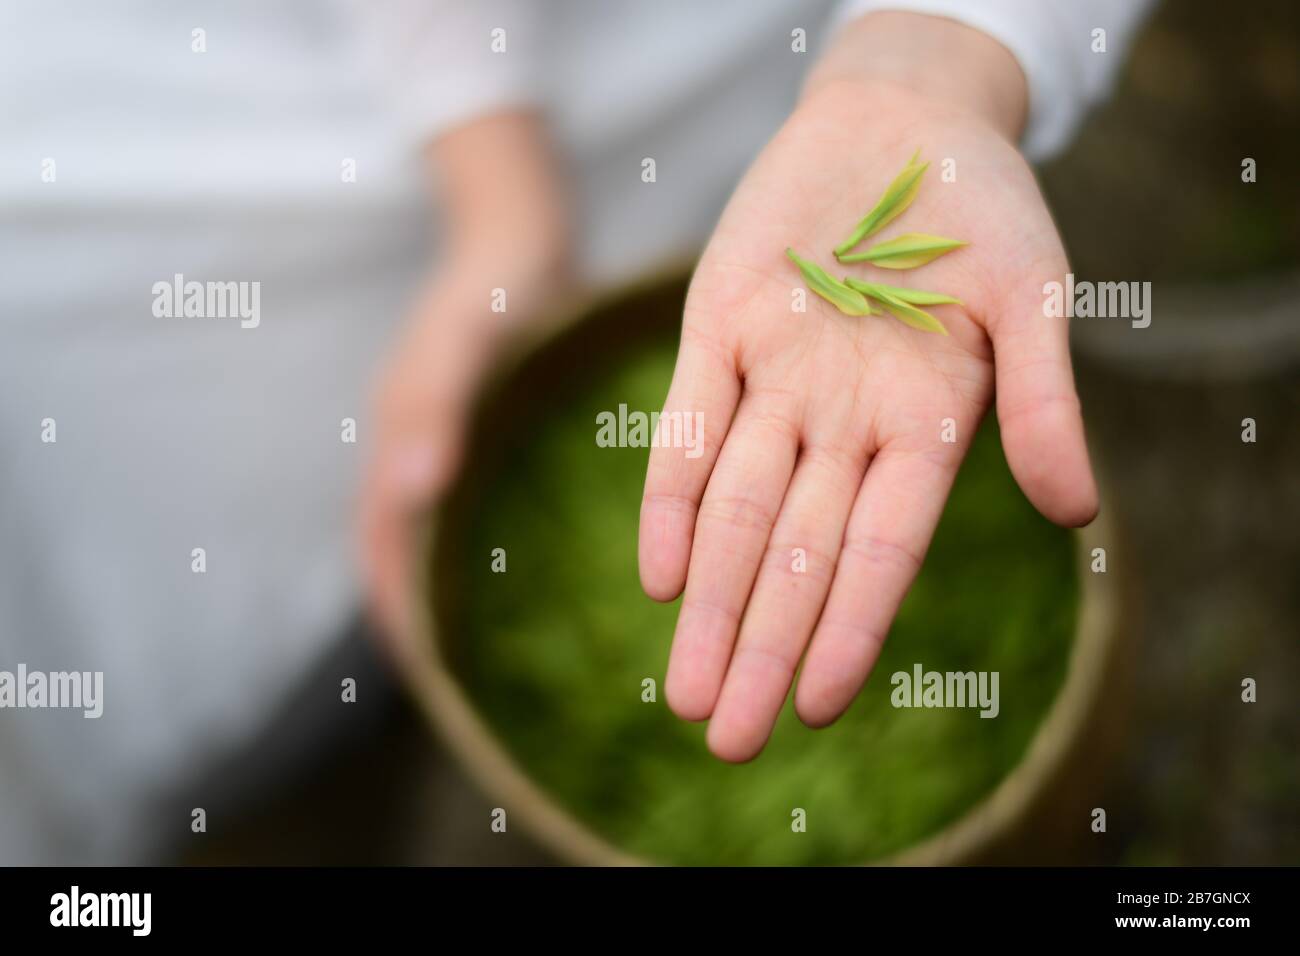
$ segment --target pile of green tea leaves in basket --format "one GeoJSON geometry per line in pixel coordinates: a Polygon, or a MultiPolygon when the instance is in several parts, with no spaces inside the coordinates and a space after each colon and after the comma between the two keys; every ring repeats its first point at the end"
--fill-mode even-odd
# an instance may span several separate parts
{"type": "MultiPolygon", "coordinates": [[[[966,244],[962,241],[923,233],[906,233],[858,252],[853,251],[863,240],[875,234],[903,213],[915,199],[929,163],[919,163],[919,149],[847,239],[833,250],[839,263],[869,262],[881,268],[900,270],[914,269],[966,244]]],[[[937,318],[918,306],[962,303],[958,299],[946,294],[869,282],[852,277],[836,279],[819,266],[787,247],[786,254],[798,266],[811,290],[845,314],[852,316],[882,315],[882,310],[873,306],[873,300],[905,324],[924,331],[947,335],[946,329],[937,318]]]]}
{"type": "MultiPolygon", "coordinates": [[[[526,402],[510,402],[510,416],[491,435],[492,454],[483,457],[430,579],[441,582],[442,618],[451,665],[471,702],[525,775],[582,827],[636,858],[671,864],[834,865],[878,860],[913,847],[969,812],[1019,764],[1064,685],[1079,599],[1073,536],[1040,517],[1015,484],[1002,454],[995,420],[988,420],[975,437],[922,568],[886,640],[873,677],[841,720],[815,732],[802,725],[788,700],[767,747],[757,761],[737,766],[715,759],[706,746],[706,724],[680,721],[647,686],[664,672],[680,602],[657,604],[641,591],[637,565],[638,522],[649,448],[603,448],[591,439],[593,424],[606,409],[655,407],[669,387],[678,350],[675,321],[649,345],[639,342],[584,368],[562,367],[526,402]],[[984,720],[971,708],[896,707],[894,674],[912,674],[918,662],[928,670],[1001,674],[998,718],[984,720]],[[462,555],[489,556],[498,548],[509,554],[508,571],[462,555]],[[796,809],[807,826],[794,829],[796,809]]],[[[648,320],[641,304],[619,301],[606,321],[648,320]]]]}

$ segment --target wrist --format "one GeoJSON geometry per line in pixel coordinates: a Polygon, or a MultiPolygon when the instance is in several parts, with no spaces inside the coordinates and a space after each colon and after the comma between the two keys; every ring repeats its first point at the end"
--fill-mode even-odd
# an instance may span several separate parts
{"type": "Polygon", "coordinates": [[[469,369],[484,365],[510,337],[536,318],[544,315],[571,284],[569,267],[564,245],[540,248],[503,240],[499,243],[467,242],[446,247],[427,277],[409,316],[404,347],[420,352],[456,352],[469,369]]]}
{"type": "Polygon", "coordinates": [[[1012,53],[996,40],[978,30],[947,18],[906,12],[882,11],[868,14],[844,26],[835,41],[810,74],[803,92],[806,100],[828,87],[848,84],[874,89],[892,87],[980,118],[1013,143],[1023,130],[1028,108],[1028,91],[1024,74],[1012,53]]]}
{"type": "Polygon", "coordinates": [[[491,114],[448,133],[432,143],[430,154],[442,209],[442,245],[437,273],[448,285],[457,286],[460,277],[501,276],[495,287],[518,286],[534,292],[558,283],[570,270],[572,231],[567,191],[560,163],[551,146],[541,117],[526,111],[491,114]]]}
{"type": "Polygon", "coordinates": [[[568,231],[557,223],[547,223],[540,217],[520,216],[518,231],[502,227],[498,219],[484,220],[476,227],[447,230],[433,273],[440,284],[454,289],[477,290],[484,280],[489,280],[490,286],[519,291],[521,300],[531,301],[563,286],[572,270],[573,249],[568,231]]]}

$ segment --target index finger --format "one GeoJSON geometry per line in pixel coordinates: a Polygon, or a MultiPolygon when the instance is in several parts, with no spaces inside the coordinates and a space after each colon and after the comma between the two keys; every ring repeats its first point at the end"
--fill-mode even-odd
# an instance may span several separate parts
{"type": "Polygon", "coordinates": [[[670,601],[678,596],[684,588],[698,507],[739,400],[740,384],[735,364],[725,347],[686,326],[683,331],[676,367],[652,447],[640,515],[638,558],[642,587],[653,600],[670,601]]]}

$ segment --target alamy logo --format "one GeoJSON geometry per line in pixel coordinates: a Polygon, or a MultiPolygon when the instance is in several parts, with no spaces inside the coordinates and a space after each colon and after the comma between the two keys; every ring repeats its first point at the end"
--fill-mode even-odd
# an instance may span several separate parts
{"type": "Polygon", "coordinates": [[[260,323],[260,281],[186,281],[182,274],[177,273],[171,281],[158,281],[152,287],[154,298],[152,310],[156,318],[239,318],[242,329],[257,328],[260,323]]]}
{"type": "Polygon", "coordinates": [[[54,672],[28,671],[27,665],[20,663],[16,673],[0,669],[0,708],[65,709],[82,709],[84,718],[93,719],[101,717],[103,712],[103,672],[54,672]]]}
{"type": "Polygon", "coordinates": [[[136,937],[151,935],[151,893],[82,893],[77,885],[73,885],[68,893],[56,893],[51,898],[50,925],[56,927],[130,927],[136,937]]]}
{"type": "Polygon", "coordinates": [[[895,690],[891,693],[891,703],[896,708],[980,708],[980,718],[995,718],[1000,711],[999,694],[999,672],[950,672],[924,671],[921,663],[916,663],[911,674],[905,671],[895,672],[890,678],[895,690]]]}
{"type": "Polygon", "coordinates": [[[1044,303],[1043,315],[1050,318],[1128,318],[1133,328],[1147,328],[1151,322],[1151,285],[1150,281],[1106,282],[1096,283],[1085,280],[1077,282],[1073,273],[1068,273],[1064,284],[1052,280],[1043,286],[1044,303]]]}
{"type": "Polygon", "coordinates": [[[596,417],[597,426],[596,443],[598,447],[648,447],[685,448],[685,457],[691,459],[699,458],[703,453],[703,413],[672,412],[668,413],[629,411],[627,404],[619,404],[617,413],[603,410],[596,417]]]}

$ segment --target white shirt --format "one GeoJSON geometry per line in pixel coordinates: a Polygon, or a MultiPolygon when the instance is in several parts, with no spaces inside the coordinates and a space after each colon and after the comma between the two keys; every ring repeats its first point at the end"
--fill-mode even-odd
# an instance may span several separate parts
{"type": "MultiPolygon", "coordinates": [[[[369,430],[366,389],[428,251],[431,230],[415,158],[419,144],[439,130],[502,106],[532,103],[545,109],[576,174],[581,268],[594,282],[613,283],[699,248],[743,169],[793,106],[801,77],[832,31],[832,4],[789,0],[512,2],[432,0],[226,0],[222,2],[64,0],[6,4],[0,12],[0,457],[0,669],[104,671],[104,716],[88,721],[77,711],[0,710],[0,863],[131,862],[151,857],[166,831],[152,810],[202,770],[262,732],[283,696],[324,652],[361,600],[352,546],[354,499],[369,430]],[[155,316],[153,286],[178,274],[196,281],[261,281],[261,322],[155,316]],[[656,159],[656,189],[641,189],[642,158],[656,159]],[[344,418],[358,421],[359,444],[340,440],[344,418]],[[791,50],[793,29],[807,31],[808,53],[791,50]],[[492,30],[505,29],[506,53],[491,53],[492,30]],[[58,440],[41,441],[50,419],[58,440]],[[192,570],[201,547],[207,570],[192,570]]],[[[1143,3],[1010,0],[980,3],[841,3],[840,19],[882,6],[941,12],[991,32],[1019,57],[1030,81],[1031,117],[1026,143],[1039,156],[1063,143],[1113,71],[1143,3]],[[1108,29],[1108,55],[1090,53],[1092,27],[1108,29]]]]}

